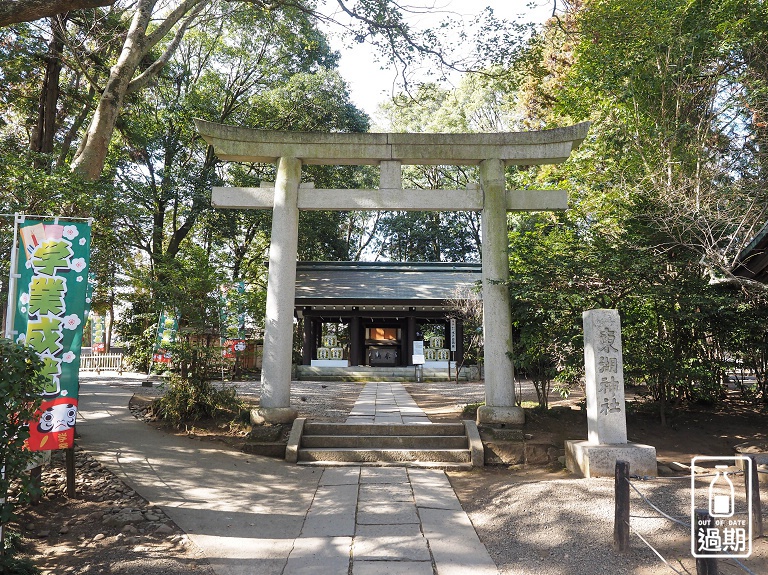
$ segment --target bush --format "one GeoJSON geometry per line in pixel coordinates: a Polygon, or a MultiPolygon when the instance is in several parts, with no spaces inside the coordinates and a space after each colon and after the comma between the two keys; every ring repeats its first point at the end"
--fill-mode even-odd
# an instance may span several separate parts
{"type": "Polygon", "coordinates": [[[4,554],[0,555],[0,572],[4,575],[37,575],[41,572],[29,559],[17,556],[19,553],[24,551],[21,536],[18,532],[12,531],[4,531],[4,554]]]}
{"type": "MultiPolygon", "coordinates": [[[[5,474],[0,480],[0,499],[4,501],[0,510],[0,525],[6,524],[13,516],[14,504],[28,500],[33,488],[29,476],[24,473],[30,463],[34,461],[36,454],[25,449],[24,445],[29,437],[28,423],[32,420],[41,403],[41,395],[45,385],[46,378],[41,374],[42,362],[32,348],[25,347],[5,338],[0,338],[0,419],[0,466],[5,466],[5,474]],[[8,497],[10,486],[13,481],[19,481],[20,491],[15,500],[8,497]]],[[[0,555],[5,544],[0,541],[0,555]]]]}
{"type": "Polygon", "coordinates": [[[165,394],[154,402],[153,409],[154,415],[175,425],[226,416],[233,419],[238,416],[242,407],[242,401],[238,398],[235,387],[217,387],[209,380],[197,378],[183,378],[175,374],[170,374],[168,383],[164,384],[166,388],[165,394]]]}

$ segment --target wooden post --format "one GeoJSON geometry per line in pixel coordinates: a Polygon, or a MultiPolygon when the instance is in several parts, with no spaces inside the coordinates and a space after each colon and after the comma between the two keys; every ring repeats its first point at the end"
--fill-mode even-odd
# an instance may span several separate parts
{"type": "MultiPolygon", "coordinates": [[[[716,558],[696,558],[696,571],[697,575],[719,575],[718,563],[716,558]]],[[[712,523],[713,521],[707,510],[697,509],[695,512],[695,520],[697,526],[703,524],[708,525],[712,523]]]]}
{"type": "Polygon", "coordinates": [[[37,505],[40,503],[42,496],[42,465],[38,465],[30,470],[30,478],[32,490],[30,501],[31,505],[37,505]]]}
{"type": "Polygon", "coordinates": [[[620,552],[628,551],[629,545],[630,498],[629,485],[630,466],[629,462],[623,461],[617,461],[615,468],[615,506],[614,529],[614,548],[620,552]]]}
{"type": "Polygon", "coordinates": [[[753,538],[763,537],[764,533],[763,529],[762,514],[758,468],[756,459],[754,455],[748,455],[749,465],[751,469],[751,474],[744,472],[745,484],[747,493],[751,493],[751,498],[753,538]],[[750,488],[750,475],[751,477],[751,491],[750,488]]]}
{"type": "Polygon", "coordinates": [[[74,447],[65,449],[66,457],[66,468],[67,490],[67,496],[70,498],[74,498],[76,494],[75,485],[75,453],[74,447]]]}
{"type": "Polygon", "coordinates": [[[313,320],[309,317],[303,316],[302,322],[303,326],[302,361],[302,365],[311,365],[311,361],[314,356],[314,352],[312,344],[312,332],[313,320]]]}

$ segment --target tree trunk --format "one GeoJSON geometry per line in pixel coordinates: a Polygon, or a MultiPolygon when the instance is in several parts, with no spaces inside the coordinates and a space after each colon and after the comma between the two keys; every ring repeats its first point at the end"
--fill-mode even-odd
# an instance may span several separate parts
{"type": "Polygon", "coordinates": [[[109,146],[126,94],[143,88],[158,74],[178,46],[186,30],[205,5],[206,0],[184,0],[163,19],[147,34],[150,23],[158,23],[152,17],[157,0],[139,0],[120,55],[115,65],[111,68],[108,80],[88,129],[76,153],[70,168],[88,180],[95,180],[99,178],[105,164],[109,146]],[[180,22],[173,39],[164,50],[162,55],[138,76],[133,78],[144,57],[180,22]]]}
{"type": "Polygon", "coordinates": [[[155,2],[151,0],[140,0],[133,18],[120,55],[116,64],[111,69],[107,82],[87,131],[76,153],[71,165],[72,170],[91,180],[98,179],[103,169],[114,128],[130,82],[144,54],[144,40],[146,31],[150,21],[155,2]]]}
{"type": "MultiPolygon", "coordinates": [[[[52,38],[49,44],[46,60],[46,67],[39,99],[37,124],[33,130],[30,145],[31,151],[50,155],[53,151],[56,126],[57,106],[60,92],[59,84],[62,67],[62,57],[64,46],[62,30],[66,17],[50,17],[50,23],[52,38]]],[[[50,169],[52,162],[52,158],[35,157],[34,162],[35,169],[50,169]]]]}

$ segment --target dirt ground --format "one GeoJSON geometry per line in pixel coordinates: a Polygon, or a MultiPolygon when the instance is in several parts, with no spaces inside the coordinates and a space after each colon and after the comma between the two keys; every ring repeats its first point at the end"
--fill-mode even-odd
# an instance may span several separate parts
{"type": "MultiPolygon", "coordinates": [[[[44,496],[39,504],[22,510],[20,520],[10,528],[22,534],[25,553],[46,575],[81,574],[213,575],[207,562],[179,528],[83,452],[78,451],[77,495],[72,500],[66,496],[63,456],[59,454],[43,476],[44,496]],[[136,520],[111,520],[116,516],[123,518],[127,514],[136,520]]],[[[765,411],[757,411],[732,397],[716,408],[695,405],[674,413],[663,428],[655,412],[642,409],[628,410],[629,440],[656,446],[660,462],[688,464],[694,455],[731,455],[735,444],[758,439],[768,440],[768,425],[765,411]]],[[[463,505],[472,514],[490,493],[502,494],[510,484],[522,481],[557,481],[569,477],[560,464],[491,467],[463,474],[451,474],[451,480],[463,505]]],[[[558,408],[546,414],[527,410],[526,440],[561,446],[565,439],[586,439],[586,413],[561,402],[558,408]]],[[[462,417],[461,404],[441,396],[422,392],[412,386],[409,390],[416,401],[434,420],[457,420],[462,417]]],[[[240,449],[246,440],[242,430],[229,431],[215,425],[197,426],[177,433],[219,443],[222,449],[240,449]]],[[[350,391],[339,397],[345,408],[350,408],[356,396],[350,391]]],[[[151,398],[139,399],[134,404],[134,415],[141,416],[141,408],[151,398]]],[[[494,541],[484,541],[493,555],[494,541]]]]}

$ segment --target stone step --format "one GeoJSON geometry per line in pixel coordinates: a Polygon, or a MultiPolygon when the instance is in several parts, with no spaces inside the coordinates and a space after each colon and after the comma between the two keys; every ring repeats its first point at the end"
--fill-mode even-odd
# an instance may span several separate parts
{"type": "Polygon", "coordinates": [[[286,449],[286,460],[294,463],[324,465],[356,464],[361,465],[389,465],[420,466],[445,469],[454,468],[468,469],[473,466],[482,466],[484,459],[481,439],[473,421],[460,423],[390,424],[374,424],[314,422],[299,417],[294,423],[286,449]]]}
{"type": "MultiPolygon", "coordinates": [[[[342,381],[366,383],[371,382],[416,382],[415,367],[370,367],[366,366],[346,367],[316,367],[300,365],[296,369],[296,379],[306,381],[342,381]]],[[[451,381],[456,379],[455,369],[452,369],[449,377],[447,368],[423,368],[422,381],[451,381]]],[[[459,380],[466,381],[476,380],[479,376],[476,366],[471,366],[471,370],[466,367],[462,369],[459,380]]]]}
{"type": "Polygon", "coordinates": [[[307,421],[304,425],[303,435],[336,435],[347,436],[352,435],[365,436],[369,435],[380,436],[465,436],[465,428],[463,423],[452,423],[438,424],[434,423],[416,424],[375,424],[313,422],[307,421]]]}
{"type": "Polygon", "coordinates": [[[298,453],[298,461],[333,462],[378,463],[382,462],[395,463],[427,462],[442,463],[466,463],[471,465],[471,457],[468,449],[437,449],[433,450],[411,449],[359,449],[351,448],[329,449],[317,448],[307,449],[301,448],[298,453]]]}
{"type": "Polygon", "coordinates": [[[388,462],[384,461],[362,462],[328,461],[296,461],[297,465],[312,467],[398,467],[421,468],[460,471],[470,471],[474,467],[471,463],[437,462],[423,461],[401,462],[388,462]]]}
{"type": "Polygon", "coordinates": [[[424,450],[445,449],[468,449],[468,441],[466,435],[327,435],[303,435],[301,442],[301,449],[316,448],[395,449],[420,449],[424,450]]]}

